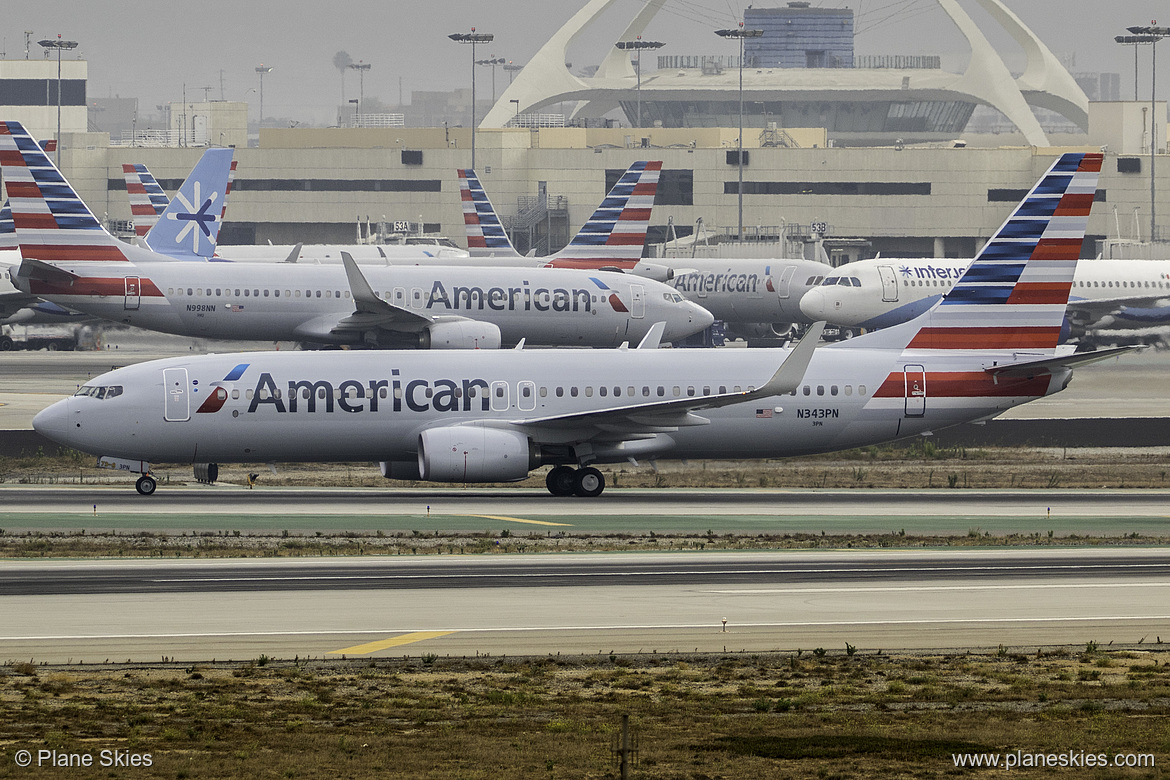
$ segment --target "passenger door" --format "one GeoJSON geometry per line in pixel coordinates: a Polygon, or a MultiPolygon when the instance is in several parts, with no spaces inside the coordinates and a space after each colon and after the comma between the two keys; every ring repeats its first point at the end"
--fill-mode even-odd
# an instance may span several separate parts
{"type": "Polygon", "coordinates": [[[140,306],[141,292],[141,287],[140,278],[136,276],[125,277],[125,290],[124,310],[138,310],[140,306]]]}
{"type": "Polygon", "coordinates": [[[898,301],[898,280],[892,266],[880,265],[878,269],[882,284],[883,298],[883,302],[894,302],[898,301]]]}
{"type": "Polygon", "coordinates": [[[188,381],[187,368],[171,368],[163,370],[164,389],[165,393],[164,410],[164,420],[168,422],[178,422],[190,420],[190,395],[188,387],[188,381]]]}
{"type": "Polygon", "coordinates": [[[904,369],[905,385],[905,417],[923,417],[925,413],[927,394],[925,371],[923,365],[906,365],[904,369]]]}

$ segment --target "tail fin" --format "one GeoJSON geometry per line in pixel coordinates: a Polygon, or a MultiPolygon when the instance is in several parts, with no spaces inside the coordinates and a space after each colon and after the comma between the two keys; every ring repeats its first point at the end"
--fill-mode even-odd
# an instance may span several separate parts
{"type": "Polygon", "coordinates": [[[1085,234],[1103,159],[1101,154],[1069,153],[1061,156],[1025,197],[978,254],[952,289],[931,309],[911,321],[857,338],[851,344],[893,349],[970,351],[991,350],[1053,354],[1059,342],[1069,294],[1085,234]]]}
{"type": "Polygon", "coordinates": [[[156,224],[169,202],[164,191],[144,164],[124,164],[122,166],[131,208],[132,219],[136,236],[143,237],[156,224]]]}
{"type": "Polygon", "coordinates": [[[236,173],[238,161],[233,158],[229,168],[226,188],[224,194],[220,216],[221,222],[225,219],[228,199],[232,189],[236,173]]]}
{"type": "Polygon", "coordinates": [[[6,198],[0,208],[0,250],[14,250],[20,248],[17,240],[15,226],[9,201],[6,198]]]}
{"type": "Polygon", "coordinates": [[[501,224],[496,212],[473,169],[459,169],[458,173],[469,255],[473,257],[519,257],[519,253],[514,248],[501,224]]]}
{"type": "Polygon", "coordinates": [[[633,268],[641,259],[662,165],[661,161],[640,161],[631,165],[609,192],[605,199],[566,248],[555,254],[547,265],[551,267],[586,268],[615,267],[625,269],[633,268]]]}
{"type": "Polygon", "coordinates": [[[206,259],[214,255],[226,194],[233,151],[229,148],[210,148],[205,151],[157,222],[144,237],[145,244],[152,250],[178,259],[206,259]]]}
{"type": "Polygon", "coordinates": [[[0,172],[6,183],[19,244],[23,257],[52,262],[100,261],[127,261],[135,248],[115,239],[98,221],[40,147],[18,121],[0,121],[0,172]]]}

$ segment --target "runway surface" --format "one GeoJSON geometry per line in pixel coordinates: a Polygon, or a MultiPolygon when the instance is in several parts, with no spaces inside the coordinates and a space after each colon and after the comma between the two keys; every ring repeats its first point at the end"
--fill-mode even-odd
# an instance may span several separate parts
{"type": "Polygon", "coordinates": [[[0,528],[10,531],[43,530],[193,531],[264,532],[365,531],[439,533],[509,529],[513,533],[770,533],[897,533],[917,534],[1020,533],[1089,534],[1121,537],[1125,534],[1170,535],[1170,506],[1166,490],[986,490],[648,489],[611,489],[597,499],[556,498],[539,489],[432,488],[422,489],[381,488],[335,489],[259,488],[252,490],[232,485],[161,488],[151,497],[142,497],[129,484],[121,487],[54,487],[0,486],[0,528]]]}
{"type": "Polygon", "coordinates": [[[762,651],[844,647],[845,641],[862,649],[993,647],[1170,640],[1170,549],[930,550],[592,554],[223,561],[0,561],[0,661],[30,658],[47,661],[244,660],[260,656],[497,655],[762,651]]]}

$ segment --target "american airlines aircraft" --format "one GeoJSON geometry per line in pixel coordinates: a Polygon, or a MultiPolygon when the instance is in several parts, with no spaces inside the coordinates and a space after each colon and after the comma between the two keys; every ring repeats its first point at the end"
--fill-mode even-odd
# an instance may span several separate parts
{"type": "Polygon", "coordinates": [[[554,495],[598,496],[605,482],[595,465],[637,458],[759,458],[826,452],[916,435],[964,422],[985,419],[1068,386],[1073,367],[1126,349],[1077,356],[1057,344],[1103,155],[1069,153],[1056,161],[941,302],[913,321],[840,343],[814,348],[824,323],[815,323],[795,348],[760,350],[629,350],[584,353],[561,350],[476,351],[458,354],[410,352],[254,353],[173,358],[118,369],[89,381],[74,395],[40,412],[32,422],[37,431],[62,444],[98,454],[106,465],[142,474],[136,488],[145,495],[155,491],[150,462],[188,463],[373,460],[389,478],[452,482],[516,481],[541,464],[554,465],[545,482],[554,495]]]}
{"type": "MultiPolygon", "coordinates": [[[[626,203],[616,199],[625,178],[616,185],[602,205],[581,230],[593,247],[587,252],[570,246],[553,256],[537,259],[551,268],[615,268],[637,276],[666,281],[685,298],[701,305],[733,332],[743,335],[754,334],[762,324],[776,336],[788,329],[789,323],[811,323],[798,307],[802,296],[832,270],[827,264],[799,259],[727,259],[691,258],[666,264],[641,258],[662,162],[646,163],[642,179],[629,191],[626,203]],[[618,218],[640,224],[640,231],[611,227],[618,218]]],[[[468,245],[473,257],[496,258],[499,263],[514,262],[519,258],[474,170],[461,168],[459,175],[468,245]]]]}
{"type": "MultiPolygon", "coordinates": [[[[0,166],[8,186],[17,236],[24,259],[13,282],[26,293],[109,320],[165,332],[199,337],[262,340],[303,340],[336,344],[438,348],[494,348],[523,340],[543,345],[612,346],[643,338],[657,322],[665,323],[661,338],[672,342],[709,327],[712,317],[665,285],[625,274],[538,268],[488,268],[409,266],[370,267],[363,273],[349,257],[342,267],[287,265],[275,273],[272,264],[184,262],[118,241],[104,229],[45,154],[16,122],[0,122],[0,166]]],[[[209,208],[200,208],[206,220],[218,216],[209,208]]]]}
{"type": "MultiPolygon", "coordinates": [[[[912,319],[930,308],[962,277],[969,261],[952,259],[887,259],[877,258],[849,263],[836,269],[801,299],[801,310],[810,318],[823,319],[842,326],[870,329],[886,327],[912,319]]],[[[1170,298],[1170,261],[1108,259],[1084,260],[1078,265],[1068,301],[1067,319],[1076,331],[1118,328],[1134,329],[1170,323],[1170,308],[1159,304],[1170,298]]]]}

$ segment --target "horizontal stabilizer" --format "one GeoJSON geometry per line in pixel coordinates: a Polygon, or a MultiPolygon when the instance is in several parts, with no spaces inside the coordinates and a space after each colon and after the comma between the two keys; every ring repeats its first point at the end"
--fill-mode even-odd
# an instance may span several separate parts
{"type": "Polygon", "coordinates": [[[1004,365],[999,365],[983,368],[986,372],[994,376],[1032,376],[1052,373],[1059,368],[1072,368],[1079,365],[1085,365],[1115,357],[1145,348],[1139,345],[1132,345],[1086,352],[1074,353],[1064,356],[1004,365]]]}

